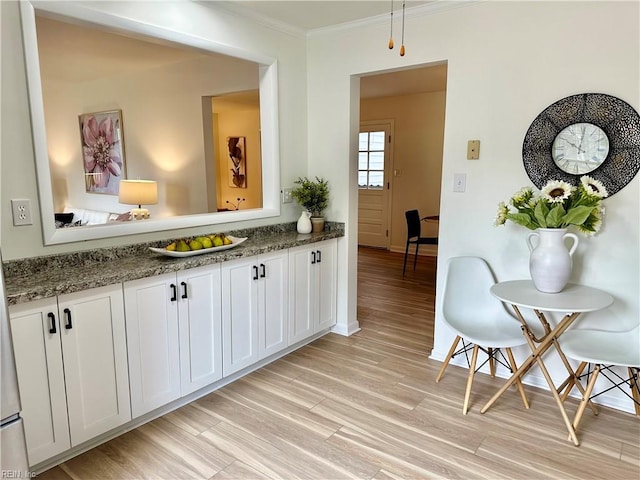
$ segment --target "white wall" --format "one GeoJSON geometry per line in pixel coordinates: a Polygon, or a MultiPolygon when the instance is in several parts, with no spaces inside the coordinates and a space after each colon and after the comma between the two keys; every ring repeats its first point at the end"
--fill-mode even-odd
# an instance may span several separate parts
{"type": "MultiPolygon", "coordinates": [[[[212,230],[205,227],[50,246],[44,247],[39,219],[38,198],[28,101],[18,1],[1,1],[2,95],[2,159],[1,170],[2,192],[1,205],[2,211],[1,240],[4,260],[43,255],[191,235],[212,230]],[[10,204],[11,198],[27,198],[31,200],[35,221],[33,226],[12,227],[10,204]]],[[[89,8],[97,9],[159,27],[183,32],[219,43],[235,46],[239,49],[278,59],[280,130],[280,177],[283,185],[292,185],[294,179],[307,173],[306,154],[306,55],[304,39],[249,23],[243,18],[217,12],[208,6],[186,1],[162,2],[162,8],[150,8],[147,1],[131,2],[85,2],[89,8]]],[[[266,221],[239,222],[216,227],[214,231],[295,220],[299,214],[296,204],[284,204],[280,216],[266,221]]]]}
{"type": "MultiPolygon", "coordinates": [[[[353,77],[361,74],[448,61],[444,155],[442,177],[434,358],[443,358],[454,335],[443,325],[440,305],[446,258],[459,255],[481,255],[489,261],[500,280],[528,278],[528,250],[524,240],[529,231],[512,225],[500,228],[492,226],[497,204],[525,185],[532,185],[523,168],[521,153],[523,137],[532,120],[548,105],[566,96],[583,92],[601,92],[620,97],[640,111],[640,35],[638,2],[483,2],[419,17],[407,18],[405,33],[406,57],[398,57],[398,50],[387,50],[388,23],[345,30],[336,29],[311,36],[308,50],[309,174],[326,176],[331,181],[334,198],[327,213],[330,218],[347,223],[347,244],[341,243],[339,264],[349,267],[339,272],[339,320],[344,327],[355,331],[357,210],[356,199],[356,148],[358,83],[353,77]],[[481,139],[481,158],[477,161],[466,161],[467,140],[481,139]],[[467,174],[466,193],[452,192],[453,173],[467,174]]],[[[640,262],[639,213],[640,177],[636,177],[628,186],[605,202],[607,214],[602,232],[593,238],[583,238],[574,258],[574,271],[571,280],[606,290],[615,296],[615,305],[602,313],[585,315],[579,324],[615,328],[632,324],[639,320],[640,262]]],[[[563,377],[562,367],[551,359],[553,376],[563,377]]],[[[611,402],[630,408],[629,401],[609,395],[611,402]]],[[[534,373],[526,378],[535,383],[541,381],[534,373]]],[[[526,348],[518,352],[519,357],[526,355],[526,348]]]]}
{"type": "Polygon", "coordinates": [[[258,65],[218,57],[202,56],[197,58],[142,71],[129,72],[89,82],[52,82],[43,77],[43,92],[48,146],[54,190],[54,203],[60,212],[64,206],[116,212],[127,212],[131,207],[118,203],[118,195],[97,195],[85,192],[78,120],[78,114],[112,110],[122,110],[125,154],[125,170],[123,178],[156,180],[158,184],[158,205],[147,206],[154,218],[208,212],[201,97],[213,94],[258,87],[258,65]]]}

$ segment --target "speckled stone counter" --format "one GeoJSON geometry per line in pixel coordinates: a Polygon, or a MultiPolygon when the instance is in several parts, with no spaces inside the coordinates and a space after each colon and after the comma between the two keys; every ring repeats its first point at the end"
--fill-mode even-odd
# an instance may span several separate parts
{"type": "Polygon", "coordinates": [[[243,243],[231,249],[194,256],[179,258],[169,257],[149,251],[149,247],[164,247],[168,241],[136,244],[122,247],[104,248],[96,250],[7,261],[3,263],[8,304],[12,305],[137,279],[148,277],[270,252],[344,236],[344,223],[327,222],[324,232],[309,234],[298,234],[294,223],[281,224],[242,230],[225,230],[227,234],[238,237],[249,237],[243,243]]]}

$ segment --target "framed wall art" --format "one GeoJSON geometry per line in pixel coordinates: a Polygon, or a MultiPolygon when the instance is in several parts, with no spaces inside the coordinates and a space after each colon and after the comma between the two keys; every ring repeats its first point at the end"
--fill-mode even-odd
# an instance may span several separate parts
{"type": "Polygon", "coordinates": [[[246,169],[246,141],[245,137],[227,137],[229,174],[229,186],[239,188],[247,188],[246,169]]]}
{"type": "Polygon", "coordinates": [[[120,179],[125,178],[125,156],[122,126],[122,110],[100,112],[83,114],[79,115],[79,123],[86,192],[101,194],[118,195],[120,179]]]}

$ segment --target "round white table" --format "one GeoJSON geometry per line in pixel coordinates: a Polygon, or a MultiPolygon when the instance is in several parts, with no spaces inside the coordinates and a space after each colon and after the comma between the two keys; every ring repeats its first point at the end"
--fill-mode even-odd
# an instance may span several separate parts
{"type": "Polygon", "coordinates": [[[605,308],[613,304],[613,297],[605,292],[591,287],[575,284],[568,284],[561,292],[553,294],[538,291],[531,280],[517,280],[501,282],[493,285],[490,290],[493,295],[499,299],[512,305],[543,311],[567,313],[597,311],[605,308]]]}
{"type": "Polygon", "coordinates": [[[481,410],[483,414],[515,381],[523,376],[536,361],[551,389],[573,443],[579,445],[573,426],[564,409],[564,401],[569,393],[567,389],[561,398],[560,393],[563,389],[574,385],[582,391],[582,387],[576,380],[576,375],[561,349],[557,339],[582,313],[600,310],[608,307],[615,301],[610,294],[594,288],[576,284],[568,284],[561,292],[553,294],[538,291],[531,280],[517,280],[497,283],[489,289],[495,297],[512,306],[522,325],[523,333],[531,349],[532,353],[495,395],[487,403],[481,410]],[[553,345],[571,376],[557,389],[544,364],[542,356],[553,345]],[[520,308],[532,309],[543,326],[545,333],[538,339],[521,313],[520,308]],[[551,327],[543,312],[559,312],[565,315],[555,327],[551,327]]]}

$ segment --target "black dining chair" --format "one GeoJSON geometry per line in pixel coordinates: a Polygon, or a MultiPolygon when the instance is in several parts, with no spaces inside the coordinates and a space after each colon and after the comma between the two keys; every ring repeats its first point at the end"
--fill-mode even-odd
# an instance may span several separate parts
{"type": "Polygon", "coordinates": [[[410,244],[416,244],[413,267],[415,271],[417,261],[419,245],[438,245],[438,237],[421,237],[421,219],[418,210],[410,210],[405,212],[405,214],[407,225],[407,237],[403,267],[403,277],[405,273],[410,244]]]}

